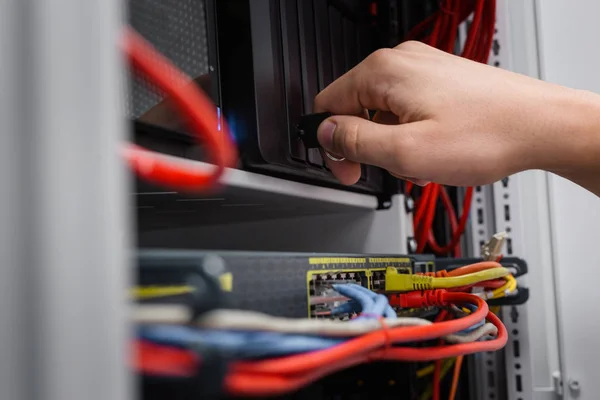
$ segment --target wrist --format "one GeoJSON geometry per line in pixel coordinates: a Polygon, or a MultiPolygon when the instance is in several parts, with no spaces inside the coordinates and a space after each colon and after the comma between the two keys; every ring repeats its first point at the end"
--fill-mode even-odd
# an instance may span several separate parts
{"type": "Polygon", "coordinates": [[[552,86],[552,94],[545,98],[539,103],[541,107],[536,110],[538,118],[534,118],[535,124],[529,151],[529,155],[523,154],[523,158],[529,158],[531,164],[529,169],[541,169],[573,179],[578,175],[593,172],[600,173],[600,96],[590,92],[552,86]]]}

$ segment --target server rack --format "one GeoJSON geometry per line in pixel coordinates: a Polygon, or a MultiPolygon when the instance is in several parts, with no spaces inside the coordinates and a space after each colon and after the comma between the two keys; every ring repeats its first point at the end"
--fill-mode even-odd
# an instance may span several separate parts
{"type": "MultiPolygon", "coordinates": [[[[4,195],[0,241],[4,276],[0,293],[0,307],[3,323],[0,327],[0,397],[15,399],[61,399],[71,398],[102,399],[125,399],[134,397],[130,377],[125,367],[127,339],[126,299],[128,252],[132,244],[127,202],[133,190],[125,181],[124,167],[117,154],[125,133],[117,106],[122,88],[124,64],[116,45],[122,23],[121,3],[114,1],[88,2],[48,0],[27,2],[8,0],[0,3],[0,20],[6,34],[0,36],[0,47],[4,60],[0,69],[1,162],[0,175],[4,188],[11,188],[4,195]],[[50,21],[60,21],[60,29],[50,21]]],[[[405,213],[402,196],[397,196],[391,214],[373,213],[374,198],[368,195],[342,196],[334,189],[311,189],[318,199],[304,210],[318,210],[306,225],[331,227],[335,238],[323,245],[335,251],[348,245],[339,241],[342,231],[351,231],[342,239],[361,244],[365,251],[406,253],[406,238],[410,236],[410,216],[405,213]],[[339,213],[332,218],[333,207],[339,213]]],[[[229,173],[225,181],[233,191],[254,191],[267,199],[280,181],[238,171],[229,173]]],[[[538,190],[545,177],[526,175],[510,181],[508,188],[497,188],[526,211],[534,211],[532,204],[523,200],[538,190]]],[[[532,23],[534,1],[501,3],[518,19],[512,21],[511,29],[532,23]]],[[[303,213],[288,213],[280,220],[274,203],[269,203],[265,225],[281,227],[280,233],[301,218],[303,213]]],[[[303,203],[308,201],[304,185],[291,183],[283,197],[303,203]]],[[[310,247],[316,243],[303,243],[289,235],[276,244],[279,248],[310,247]]],[[[173,238],[173,234],[150,229],[140,240],[158,243],[161,235],[173,238]]],[[[514,45],[510,52],[531,60],[531,49],[516,49],[514,45]]],[[[237,243],[247,243],[247,249],[259,244],[241,237],[237,243]]],[[[534,219],[547,222],[547,215],[538,214],[534,219]]],[[[223,221],[220,232],[231,232],[223,221]]],[[[203,229],[196,224],[187,234],[203,229]]],[[[493,203],[503,211],[504,203],[493,203]]],[[[204,244],[189,242],[190,247],[204,244]]]]}

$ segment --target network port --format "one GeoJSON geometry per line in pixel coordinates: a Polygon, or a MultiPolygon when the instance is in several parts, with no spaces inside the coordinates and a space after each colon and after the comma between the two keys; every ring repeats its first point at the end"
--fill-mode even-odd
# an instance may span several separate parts
{"type": "Polygon", "coordinates": [[[370,289],[376,292],[385,290],[385,278],[386,274],[385,270],[379,270],[375,271],[372,271],[371,278],[371,285],[370,289]]]}
{"type": "Polygon", "coordinates": [[[309,277],[308,285],[309,293],[308,300],[310,312],[309,313],[309,318],[348,320],[355,316],[353,311],[337,313],[332,312],[350,300],[333,290],[333,285],[338,284],[346,284],[351,283],[360,285],[369,288],[369,277],[366,270],[344,270],[342,271],[331,271],[319,272],[313,271],[309,272],[309,277]]]}

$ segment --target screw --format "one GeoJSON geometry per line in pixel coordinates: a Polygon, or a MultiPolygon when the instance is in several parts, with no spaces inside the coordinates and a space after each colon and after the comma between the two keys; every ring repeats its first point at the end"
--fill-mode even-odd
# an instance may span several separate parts
{"type": "Polygon", "coordinates": [[[580,395],[581,389],[580,383],[576,380],[572,379],[569,379],[568,384],[569,389],[571,393],[571,396],[576,397],[578,397],[580,395]]]}
{"type": "Polygon", "coordinates": [[[412,238],[408,238],[407,246],[408,248],[408,252],[411,253],[415,253],[417,250],[417,243],[415,239],[411,237],[412,238]]]}
{"type": "Polygon", "coordinates": [[[414,211],[415,203],[412,197],[406,197],[405,202],[406,213],[411,213],[414,211]]]}

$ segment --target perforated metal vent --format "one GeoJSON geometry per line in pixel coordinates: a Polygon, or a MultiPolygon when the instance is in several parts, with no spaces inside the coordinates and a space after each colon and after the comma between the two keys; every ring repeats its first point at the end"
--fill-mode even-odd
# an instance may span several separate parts
{"type": "MultiPolygon", "coordinates": [[[[206,6],[204,1],[192,0],[129,0],[129,23],[180,69],[194,79],[209,72],[209,55],[206,16],[206,6]]],[[[127,103],[129,116],[138,117],[161,101],[163,97],[154,87],[141,77],[136,76],[131,79],[130,89],[127,103]]]]}

